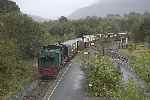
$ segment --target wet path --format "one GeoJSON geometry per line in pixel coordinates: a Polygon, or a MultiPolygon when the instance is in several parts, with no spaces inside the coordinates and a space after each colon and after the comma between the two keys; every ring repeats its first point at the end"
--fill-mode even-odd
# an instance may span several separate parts
{"type": "MultiPolygon", "coordinates": [[[[120,59],[118,57],[114,57],[112,58],[113,62],[117,68],[122,74],[122,78],[124,82],[126,82],[130,79],[134,80],[137,84],[138,85],[142,88],[145,88],[146,84],[143,80],[141,80],[137,74],[135,72],[130,65],[128,61],[120,59]]],[[[122,56],[117,52],[115,53],[119,56],[122,56]]]]}
{"type": "Polygon", "coordinates": [[[85,79],[83,71],[80,68],[80,63],[78,62],[75,63],[75,61],[72,61],[72,65],[71,63],[70,67],[67,72],[62,79],[54,91],[49,98],[49,100],[84,100],[84,91],[83,84],[85,79]]]}

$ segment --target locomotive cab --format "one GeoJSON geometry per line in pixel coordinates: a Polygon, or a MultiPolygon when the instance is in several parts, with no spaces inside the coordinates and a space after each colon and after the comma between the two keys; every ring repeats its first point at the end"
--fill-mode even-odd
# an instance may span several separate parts
{"type": "Polygon", "coordinates": [[[62,59],[61,48],[58,46],[48,46],[46,47],[45,47],[42,49],[40,54],[38,58],[38,64],[39,72],[41,76],[42,77],[47,78],[45,79],[52,77],[56,77],[58,75],[60,68],[61,70],[62,59]]]}

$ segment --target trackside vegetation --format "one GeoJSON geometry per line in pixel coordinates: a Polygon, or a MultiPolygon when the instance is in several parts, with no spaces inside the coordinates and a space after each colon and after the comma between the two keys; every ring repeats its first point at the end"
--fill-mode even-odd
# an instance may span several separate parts
{"type": "Polygon", "coordinates": [[[137,74],[138,74],[140,78],[146,82],[147,82],[147,83],[150,87],[150,49],[144,47],[142,46],[141,48],[141,45],[137,45],[136,48],[133,48],[132,46],[132,51],[129,49],[122,49],[121,51],[122,53],[130,58],[129,61],[130,59],[131,66],[137,74]]]}
{"type": "Polygon", "coordinates": [[[89,85],[87,89],[88,93],[90,96],[105,97],[113,97],[117,92],[118,94],[118,91],[120,87],[121,77],[120,73],[117,69],[112,63],[111,59],[110,59],[107,57],[99,56],[95,56],[97,57],[91,57],[93,58],[89,57],[91,58],[89,59],[86,58],[88,57],[82,58],[84,62],[83,61],[82,68],[85,72],[87,77],[87,81],[88,85],[89,85]]]}
{"type": "Polygon", "coordinates": [[[110,96],[110,97],[114,95],[117,91],[118,87],[119,89],[119,84],[121,80],[121,78],[120,74],[117,70],[113,65],[110,60],[106,57],[105,56],[104,58],[99,56],[95,58],[91,61],[91,64],[89,68],[90,68],[89,71],[90,71],[88,75],[89,79],[88,80],[89,84],[93,85],[90,87],[89,87],[88,91],[89,91],[91,95],[96,96],[110,96]]]}
{"type": "Polygon", "coordinates": [[[132,79],[127,81],[128,82],[124,82],[122,79],[123,76],[122,75],[118,70],[113,64],[111,60],[108,56],[93,55],[89,53],[89,55],[82,55],[81,60],[82,58],[82,67],[81,67],[85,73],[87,78],[86,90],[89,97],[90,96],[98,97],[101,99],[114,100],[150,100],[150,97],[145,96],[143,91],[132,79]],[[90,56],[90,58],[87,57],[90,56]],[[91,57],[92,55],[92,59],[91,57]]]}
{"type": "Polygon", "coordinates": [[[140,88],[139,88],[133,80],[129,80],[126,84],[126,85],[121,87],[118,91],[120,91],[111,99],[114,100],[150,100],[150,97],[144,95],[140,88]]]}
{"type": "Polygon", "coordinates": [[[23,87],[31,82],[32,80],[33,75],[32,58],[37,54],[39,46],[42,44],[42,40],[44,40],[42,35],[42,31],[39,24],[35,22],[29,17],[28,16],[21,13],[18,7],[15,3],[10,1],[4,0],[5,1],[0,1],[1,8],[0,9],[0,100],[7,100],[9,96],[16,94],[19,91],[23,90],[23,87]]]}
{"type": "Polygon", "coordinates": [[[140,77],[140,78],[144,80],[149,84],[150,84],[150,52],[144,52],[142,55],[136,58],[135,59],[133,65],[132,63],[133,68],[140,77]]]}

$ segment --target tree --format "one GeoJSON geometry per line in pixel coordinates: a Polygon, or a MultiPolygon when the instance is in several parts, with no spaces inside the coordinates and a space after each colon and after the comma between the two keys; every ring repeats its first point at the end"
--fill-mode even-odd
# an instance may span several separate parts
{"type": "Polygon", "coordinates": [[[32,64],[28,62],[29,58],[31,58],[36,56],[39,50],[39,48],[42,44],[44,42],[44,38],[43,31],[40,24],[36,22],[34,22],[31,18],[26,15],[21,13],[17,5],[13,2],[6,0],[1,0],[0,3],[0,51],[0,98],[1,100],[5,100],[6,99],[2,97],[7,97],[9,94],[9,96],[17,92],[18,91],[20,91],[25,83],[29,83],[29,81],[31,81],[33,73],[33,69],[32,64]],[[28,57],[28,59],[24,58],[28,57]]]}
{"type": "Polygon", "coordinates": [[[2,16],[0,16],[0,21],[2,25],[2,31],[0,33],[1,38],[6,39],[16,39],[18,48],[20,51],[24,56],[28,56],[32,57],[36,55],[39,49],[38,49],[42,44],[43,39],[42,39],[43,37],[42,36],[43,32],[40,26],[41,25],[36,22],[35,22],[29,17],[23,14],[16,12],[18,13],[14,12],[16,13],[9,13],[2,16]]]}
{"type": "Polygon", "coordinates": [[[67,22],[68,21],[67,17],[63,16],[62,15],[59,19],[59,22],[67,22]]]}
{"type": "Polygon", "coordinates": [[[143,37],[143,42],[145,40],[150,43],[150,39],[149,41],[150,37],[150,17],[145,17],[143,22],[140,26],[139,31],[141,34],[142,39],[143,37]]]}

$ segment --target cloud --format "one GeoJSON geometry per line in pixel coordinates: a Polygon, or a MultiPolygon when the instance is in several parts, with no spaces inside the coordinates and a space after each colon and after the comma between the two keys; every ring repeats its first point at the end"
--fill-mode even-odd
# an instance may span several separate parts
{"type": "Polygon", "coordinates": [[[59,18],[57,17],[64,15],[62,16],[67,16],[77,9],[80,8],[93,4],[93,3],[98,0],[12,0],[16,2],[17,2],[17,3],[21,9],[22,12],[33,15],[41,16],[47,18],[59,18]]]}

